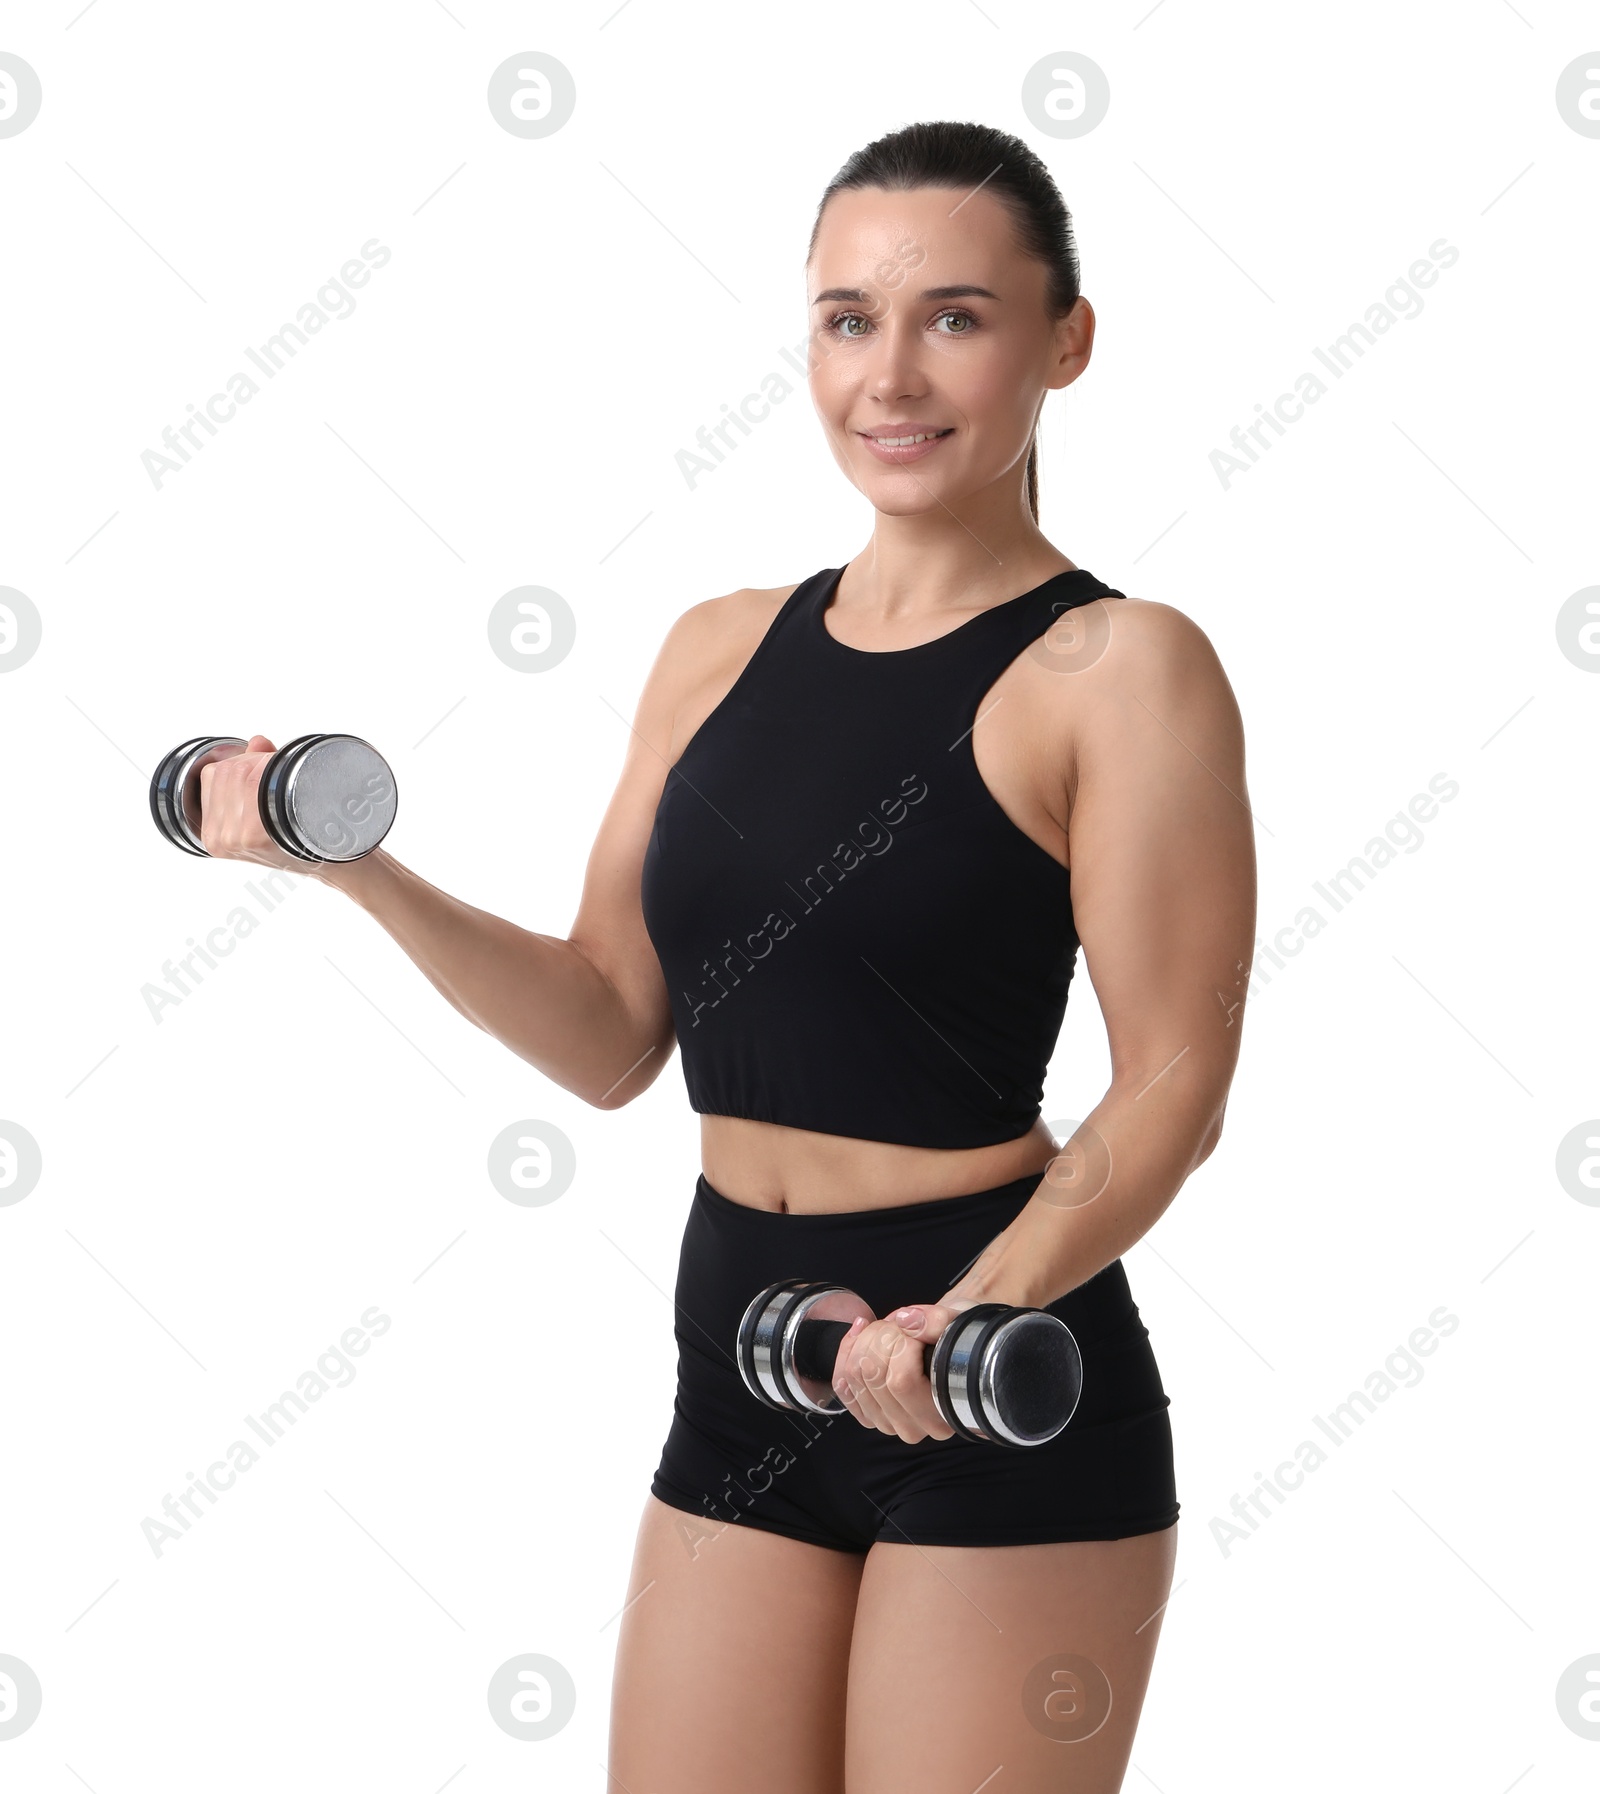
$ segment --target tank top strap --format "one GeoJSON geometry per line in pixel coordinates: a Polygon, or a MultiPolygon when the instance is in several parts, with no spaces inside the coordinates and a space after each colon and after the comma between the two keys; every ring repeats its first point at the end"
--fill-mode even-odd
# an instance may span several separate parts
{"type": "Polygon", "coordinates": [[[1125,596],[1085,569],[1077,568],[1058,574],[1015,599],[992,607],[972,620],[971,627],[938,639],[952,642],[950,676],[955,682],[955,695],[969,710],[1019,655],[1044,636],[1061,617],[1100,598],[1125,596]]]}

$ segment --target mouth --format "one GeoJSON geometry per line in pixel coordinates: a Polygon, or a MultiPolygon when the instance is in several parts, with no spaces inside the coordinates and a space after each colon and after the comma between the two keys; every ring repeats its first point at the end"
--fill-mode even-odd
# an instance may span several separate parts
{"type": "Polygon", "coordinates": [[[939,443],[953,433],[953,427],[931,428],[907,423],[883,427],[871,432],[861,431],[857,433],[878,459],[893,464],[901,464],[920,459],[933,451],[939,443]]]}

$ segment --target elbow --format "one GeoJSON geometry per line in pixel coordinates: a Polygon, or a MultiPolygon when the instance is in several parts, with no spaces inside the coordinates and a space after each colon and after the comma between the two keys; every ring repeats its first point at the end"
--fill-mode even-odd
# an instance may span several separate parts
{"type": "Polygon", "coordinates": [[[592,1108],[608,1112],[621,1109],[648,1090],[671,1054],[676,1038],[670,1033],[665,1041],[658,1039],[636,1056],[626,1070],[592,1093],[583,1090],[576,1093],[592,1108]]]}
{"type": "Polygon", "coordinates": [[[1197,1168],[1209,1158],[1219,1143],[1222,1135],[1225,1104],[1219,1106],[1207,1124],[1198,1144],[1191,1169],[1197,1168]]]}
{"type": "Polygon", "coordinates": [[[596,1092],[583,1091],[577,1092],[590,1108],[606,1112],[620,1110],[646,1089],[653,1080],[653,1074],[639,1076],[641,1068],[635,1068],[609,1087],[596,1092]]]}

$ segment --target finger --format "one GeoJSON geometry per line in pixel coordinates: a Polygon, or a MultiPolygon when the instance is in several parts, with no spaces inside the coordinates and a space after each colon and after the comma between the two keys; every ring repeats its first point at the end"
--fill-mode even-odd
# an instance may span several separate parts
{"type": "Polygon", "coordinates": [[[849,1331],[841,1342],[836,1355],[832,1380],[832,1385],[835,1395],[840,1399],[847,1411],[860,1418],[850,1372],[854,1343],[864,1322],[860,1316],[851,1323],[849,1331]]]}
{"type": "Polygon", "coordinates": [[[895,1435],[912,1444],[925,1435],[917,1410],[921,1405],[917,1391],[922,1379],[919,1348],[893,1323],[880,1321],[863,1330],[858,1341],[858,1387],[863,1407],[869,1409],[879,1430],[895,1435]]]}
{"type": "Polygon", "coordinates": [[[869,1337],[876,1323],[861,1329],[851,1343],[851,1356],[844,1368],[843,1375],[848,1394],[847,1404],[864,1426],[881,1431],[893,1431],[878,1395],[875,1385],[882,1380],[872,1374],[868,1355],[869,1337]]]}
{"type": "Polygon", "coordinates": [[[882,1324],[858,1318],[841,1344],[835,1366],[834,1387],[844,1405],[868,1429],[892,1431],[867,1378],[863,1342],[882,1324]]]}
{"type": "Polygon", "coordinates": [[[926,1435],[942,1440],[954,1436],[954,1431],[940,1415],[924,1358],[923,1346],[934,1342],[948,1323],[944,1316],[954,1319],[954,1310],[945,1310],[934,1303],[894,1311],[888,1318],[889,1323],[900,1329],[903,1351],[893,1360],[898,1369],[891,1371],[891,1382],[898,1391],[901,1404],[925,1431],[926,1435]]]}
{"type": "Polygon", "coordinates": [[[213,857],[242,860],[297,871],[301,868],[272,843],[260,821],[257,802],[260,774],[273,749],[270,739],[258,733],[246,746],[200,768],[201,844],[213,857]]]}
{"type": "Polygon", "coordinates": [[[898,1327],[880,1322],[872,1330],[872,1337],[863,1339],[860,1350],[862,1378],[866,1395],[874,1404],[881,1429],[905,1438],[911,1418],[904,1400],[906,1376],[901,1357],[906,1338],[898,1327]]]}
{"type": "Polygon", "coordinates": [[[886,1332],[884,1346],[886,1362],[884,1386],[887,1405],[901,1417],[900,1436],[909,1443],[914,1443],[943,1429],[925,1367],[922,1344],[895,1326],[893,1332],[886,1332]]]}

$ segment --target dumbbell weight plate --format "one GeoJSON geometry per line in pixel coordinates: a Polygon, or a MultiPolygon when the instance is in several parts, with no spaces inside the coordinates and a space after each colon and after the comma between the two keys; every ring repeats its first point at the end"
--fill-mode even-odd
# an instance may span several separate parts
{"type": "Polygon", "coordinates": [[[173,844],[189,854],[208,857],[201,842],[200,768],[244,751],[248,743],[237,737],[202,736],[190,739],[171,751],[161,762],[151,780],[149,795],[151,814],[160,832],[173,844]]]}
{"type": "Polygon", "coordinates": [[[840,1286],[794,1278],[779,1281],[761,1292],[748,1305],[738,1331],[736,1355],[740,1374],[750,1392],[766,1405],[780,1410],[828,1413],[844,1411],[844,1405],[832,1389],[831,1376],[809,1374],[796,1363],[797,1332],[801,1320],[832,1321],[846,1326],[858,1316],[868,1321],[874,1318],[871,1308],[855,1293],[840,1286]]]}
{"type": "Polygon", "coordinates": [[[1044,1310],[980,1303],[962,1312],[935,1344],[929,1371],[939,1412],[959,1434],[973,1440],[1023,1448],[1046,1443],[1064,1429],[1077,1409],[1083,1378],[1081,1354],[1071,1330],[1057,1317],[1044,1310]]]}
{"type": "Polygon", "coordinates": [[[300,859],[313,861],[317,858],[297,843],[289,827],[282,805],[284,778],[302,752],[312,744],[324,739],[325,732],[311,732],[292,739],[282,745],[264,766],[257,790],[258,814],[268,834],[283,850],[300,859]]]}
{"type": "Polygon", "coordinates": [[[300,737],[277,752],[263,770],[258,799],[263,826],[282,849],[305,861],[343,863],[363,857],[379,845],[393,823],[397,805],[396,782],[386,760],[368,743],[351,735],[334,733],[300,737]]]}

